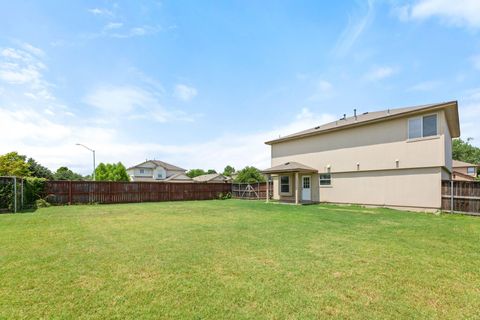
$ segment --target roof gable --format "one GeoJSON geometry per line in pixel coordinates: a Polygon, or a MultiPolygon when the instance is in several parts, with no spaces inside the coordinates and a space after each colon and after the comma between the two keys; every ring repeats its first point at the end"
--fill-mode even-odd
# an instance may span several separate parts
{"type": "MultiPolygon", "coordinates": [[[[128,170],[136,168],[145,166],[145,163],[146,164],[150,163],[154,165],[154,167],[158,167],[158,166],[162,167],[167,170],[172,171],[185,171],[187,170],[180,167],[161,161],[157,160],[147,160],[147,161],[131,167],[126,170],[128,170]]],[[[146,167],[150,167],[148,166],[146,166],[146,167]]]]}

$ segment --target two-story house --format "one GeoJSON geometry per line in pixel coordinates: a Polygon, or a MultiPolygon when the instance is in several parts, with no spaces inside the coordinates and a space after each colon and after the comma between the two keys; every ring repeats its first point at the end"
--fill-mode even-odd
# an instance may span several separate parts
{"type": "Polygon", "coordinates": [[[132,181],[146,181],[169,182],[194,182],[191,178],[186,175],[186,169],[181,168],[165,162],[157,160],[147,160],[147,161],[131,167],[127,169],[127,173],[128,173],[132,181]]]}
{"type": "Polygon", "coordinates": [[[350,117],[344,117],[334,122],[266,142],[271,148],[271,167],[263,172],[270,175],[273,181],[273,198],[278,200],[297,203],[324,202],[369,205],[428,210],[433,211],[441,208],[441,179],[450,179],[452,171],[452,138],[460,137],[460,131],[457,101],[372,112],[368,112],[350,117]]]}
{"type": "Polygon", "coordinates": [[[453,180],[460,181],[475,181],[477,177],[477,173],[479,165],[469,163],[461,161],[455,160],[453,160],[453,165],[452,163],[453,171],[453,177],[452,175],[453,180]]]}

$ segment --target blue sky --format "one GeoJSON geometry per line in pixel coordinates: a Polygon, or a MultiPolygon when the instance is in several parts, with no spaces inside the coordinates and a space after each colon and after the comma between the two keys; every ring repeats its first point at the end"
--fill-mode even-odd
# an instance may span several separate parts
{"type": "Polygon", "coordinates": [[[97,161],[112,162],[121,161],[128,166],[154,157],[187,168],[214,168],[220,171],[228,163],[240,168],[246,165],[269,166],[269,148],[262,143],[266,140],[321,124],[352,113],[354,108],[362,112],[451,100],[459,100],[462,137],[473,137],[475,145],[480,146],[480,36],[480,0],[359,1],[301,1],[3,1],[0,5],[0,152],[17,151],[35,158],[52,169],[65,165],[87,175],[91,169],[91,159],[87,151],[74,144],[80,142],[97,150],[97,161]]]}

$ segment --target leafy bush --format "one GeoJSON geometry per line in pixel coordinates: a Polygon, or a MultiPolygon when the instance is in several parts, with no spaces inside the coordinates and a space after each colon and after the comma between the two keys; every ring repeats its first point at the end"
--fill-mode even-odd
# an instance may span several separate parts
{"type": "Polygon", "coordinates": [[[52,205],[44,199],[37,199],[35,202],[35,207],[38,208],[42,208],[49,207],[52,205]]]}
{"type": "Polygon", "coordinates": [[[220,200],[224,200],[231,199],[232,196],[230,192],[222,193],[221,191],[217,196],[218,199],[220,200]]]}
{"type": "Polygon", "coordinates": [[[25,206],[33,206],[35,205],[37,200],[41,199],[44,192],[46,179],[44,178],[29,177],[24,180],[24,202],[25,206]]]}

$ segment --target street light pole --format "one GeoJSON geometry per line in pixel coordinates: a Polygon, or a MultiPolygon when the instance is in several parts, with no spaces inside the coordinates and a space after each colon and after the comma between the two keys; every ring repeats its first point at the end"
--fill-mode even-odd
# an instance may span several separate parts
{"type": "Polygon", "coordinates": [[[97,180],[96,179],[95,174],[95,167],[96,169],[95,160],[95,150],[92,149],[82,144],[78,143],[75,145],[81,146],[92,152],[93,156],[93,181],[97,180]]]}

